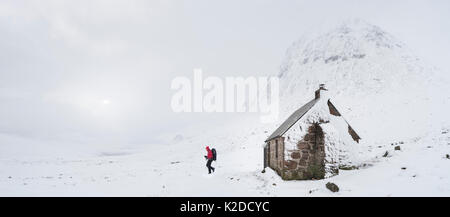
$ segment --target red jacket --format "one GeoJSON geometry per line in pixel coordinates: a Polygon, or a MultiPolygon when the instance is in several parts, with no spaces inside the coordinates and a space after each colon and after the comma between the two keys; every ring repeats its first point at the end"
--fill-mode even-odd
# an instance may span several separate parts
{"type": "Polygon", "coordinates": [[[213,157],[212,151],[210,150],[209,146],[206,147],[207,153],[207,157],[208,159],[212,159],[213,157]]]}

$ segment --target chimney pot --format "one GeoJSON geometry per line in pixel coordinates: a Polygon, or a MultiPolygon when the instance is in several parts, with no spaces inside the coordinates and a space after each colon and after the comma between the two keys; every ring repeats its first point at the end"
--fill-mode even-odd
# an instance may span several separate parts
{"type": "Polygon", "coordinates": [[[319,99],[320,97],[320,91],[323,90],[328,90],[325,88],[325,84],[320,84],[319,87],[319,89],[315,91],[315,99],[319,99]]]}

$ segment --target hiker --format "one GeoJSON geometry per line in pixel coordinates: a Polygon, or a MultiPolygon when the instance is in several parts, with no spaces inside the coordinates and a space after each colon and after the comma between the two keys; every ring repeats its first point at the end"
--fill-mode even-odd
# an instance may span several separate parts
{"type": "Polygon", "coordinates": [[[215,169],[215,168],[211,166],[212,161],[215,160],[216,160],[216,152],[214,148],[212,150],[208,147],[210,146],[206,146],[207,154],[207,156],[204,156],[207,161],[207,164],[206,165],[208,169],[209,174],[211,174],[211,169],[214,173],[215,169]]]}

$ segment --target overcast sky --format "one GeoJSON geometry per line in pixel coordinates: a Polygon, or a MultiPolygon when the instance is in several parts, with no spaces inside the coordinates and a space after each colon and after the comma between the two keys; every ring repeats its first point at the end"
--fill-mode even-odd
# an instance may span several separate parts
{"type": "Polygon", "coordinates": [[[173,92],[170,88],[170,81],[177,76],[191,76],[194,68],[201,67],[206,75],[224,76],[229,75],[257,76],[277,74],[286,49],[304,33],[328,28],[350,18],[360,18],[378,26],[405,42],[418,56],[446,72],[450,55],[450,2],[445,0],[351,1],[241,1],[180,1],[160,0],[156,1],[72,0],[38,1],[0,0],[0,133],[29,137],[84,140],[92,138],[128,142],[153,142],[157,135],[165,133],[177,133],[186,127],[219,119],[225,115],[187,114],[174,114],[170,108],[170,100],[173,92]]]}

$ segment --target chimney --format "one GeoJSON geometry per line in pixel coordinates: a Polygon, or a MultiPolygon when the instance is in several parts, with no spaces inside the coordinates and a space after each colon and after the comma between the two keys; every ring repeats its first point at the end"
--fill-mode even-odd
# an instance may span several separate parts
{"type": "Polygon", "coordinates": [[[325,88],[325,84],[320,84],[319,87],[319,89],[315,91],[315,99],[319,99],[320,97],[320,91],[323,90],[328,90],[325,88]]]}

